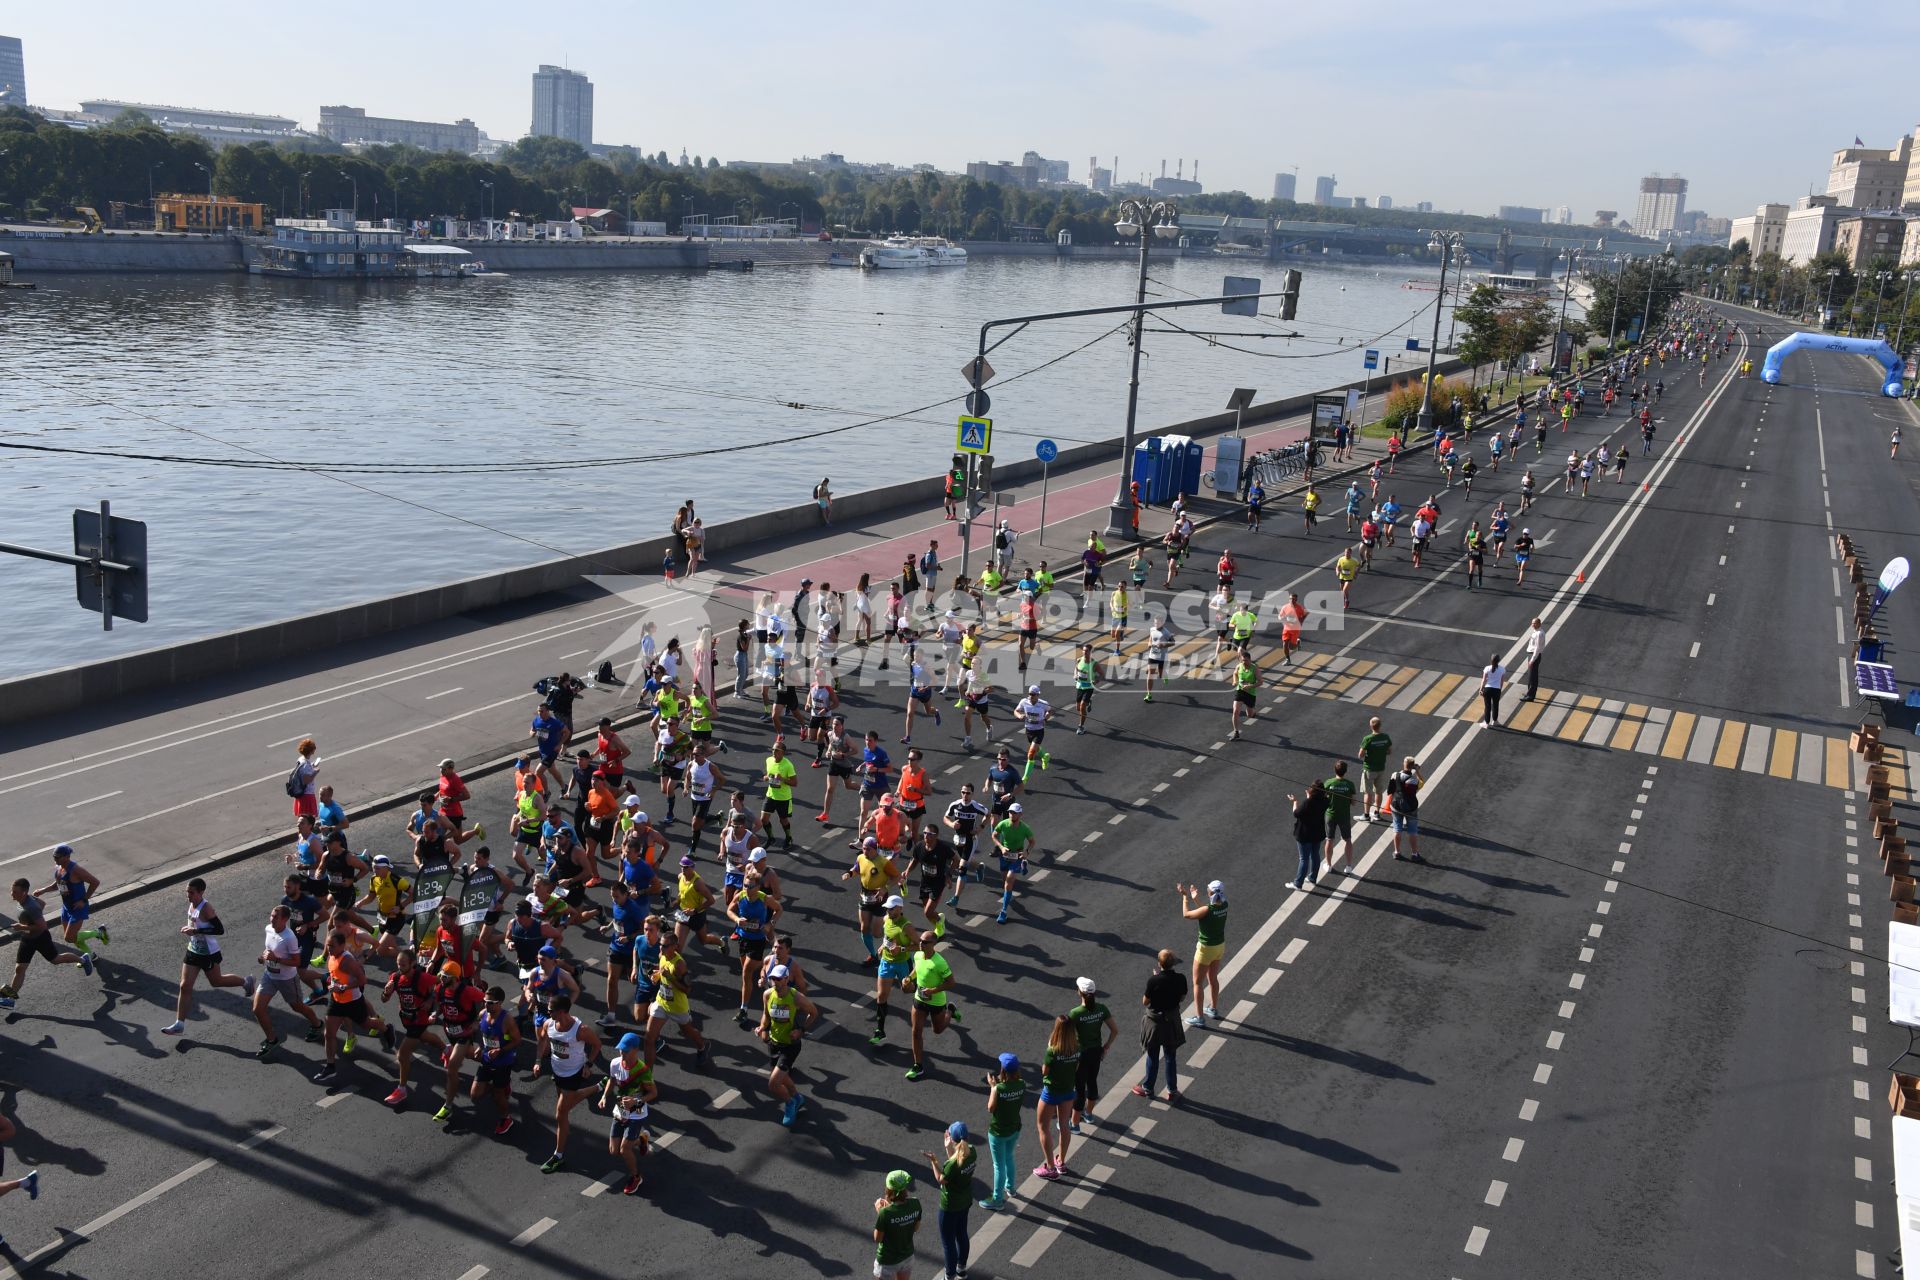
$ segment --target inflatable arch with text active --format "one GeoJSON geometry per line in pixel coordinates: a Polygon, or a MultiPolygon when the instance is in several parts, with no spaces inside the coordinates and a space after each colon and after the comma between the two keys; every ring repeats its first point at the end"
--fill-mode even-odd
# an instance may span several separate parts
{"type": "Polygon", "coordinates": [[[1779,384],[1781,366],[1786,357],[1799,350],[1824,351],[1870,356],[1879,360],[1886,369],[1886,378],[1881,392],[1888,397],[1899,397],[1902,393],[1904,364],[1890,345],[1885,341],[1797,331],[1773,347],[1767,352],[1762,370],[1762,379],[1769,384],[1779,384]]]}

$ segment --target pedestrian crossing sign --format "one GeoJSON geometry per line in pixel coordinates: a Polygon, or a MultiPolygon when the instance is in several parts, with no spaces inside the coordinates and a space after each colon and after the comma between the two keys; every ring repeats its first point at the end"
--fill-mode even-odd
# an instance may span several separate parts
{"type": "Polygon", "coordinates": [[[992,423],[991,419],[963,415],[958,418],[956,445],[958,451],[980,455],[990,452],[992,423]]]}

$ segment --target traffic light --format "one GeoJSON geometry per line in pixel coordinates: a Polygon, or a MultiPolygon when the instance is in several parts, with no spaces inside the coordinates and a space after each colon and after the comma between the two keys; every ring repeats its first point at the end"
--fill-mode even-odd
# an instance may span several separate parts
{"type": "Polygon", "coordinates": [[[1302,278],[1302,273],[1298,270],[1291,270],[1284,271],[1283,286],[1284,296],[1281,303],[1280,319],[1290,321],[1296,317],[1302,278]]]}
{"type": "Polygon", "coordinates": [[[976,518],[985,511],[992,492],[992,477],[993,458],[989,455],[979,455],[973,459],[972,479],[969,488],[968,515],[976,518]]]}

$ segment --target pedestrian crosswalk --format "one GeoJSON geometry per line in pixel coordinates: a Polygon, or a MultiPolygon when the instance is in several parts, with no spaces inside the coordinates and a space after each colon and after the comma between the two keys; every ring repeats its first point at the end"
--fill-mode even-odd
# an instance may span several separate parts
{"type": "MultiPolygon", "coordinates": [[[[1542,687],[1532,701],[1516,703],[1518,692],[1510,689],[1503,712],[1508,729],[1536,736],[1843,789],[1861,786],[1864,767],[1843,737],[1772,727],[1745,721],[1542,687]]],[[[1480,681],[1473,676],[1314,653],[1281,670],[1270,682],[1284,693],[1341,700],[1397,712],[1472,720],[1481,716],[1480,681]]],[[[1902,792],[1907,784],[1904,752],[1888,747],[1889,785],[1902,792]]]]}

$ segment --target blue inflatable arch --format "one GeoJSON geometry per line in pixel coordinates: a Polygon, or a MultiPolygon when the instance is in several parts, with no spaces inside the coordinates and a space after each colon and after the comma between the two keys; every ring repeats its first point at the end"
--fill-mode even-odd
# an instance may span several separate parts
{"type": "Polygon", "coordinates": [[[1879,360],[1888,372],[1882,393],[1890,398],[1902,395],[1904,364],[1889,343],[1882,340],[1846,337],[1818,333],[1796,332],[1772,347],[1766,355],[1762,370],[1763,380],[1770,384],[1779,384],[1781,365],[1788,356],[1799,350],[1824,351],[1871,356],[1879,360]]]}

